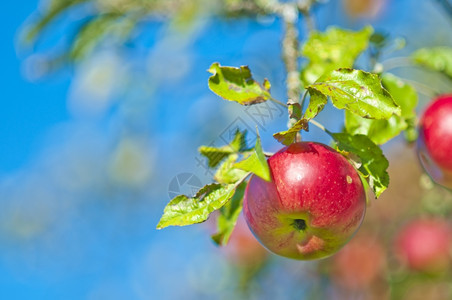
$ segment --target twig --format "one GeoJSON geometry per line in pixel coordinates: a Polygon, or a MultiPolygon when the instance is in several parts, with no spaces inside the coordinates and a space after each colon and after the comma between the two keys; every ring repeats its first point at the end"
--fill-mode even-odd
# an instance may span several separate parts
{"type": "Polygon", "coordinates": [[[326,129],[322,124],[316,121],[311,119],[310,121],[309,119],[309,122],[317,127],[323,131],[325,131],[325,132],[330,134],[331,132],[326,129]]]}
{"type": "Polygon", "coordinates": [[[274,98],[270,98],[269,100],[273,102],[286,108],[288,107],[287,105],[278,100],[274,98]]]}
{"type": "Polygon", "coordinates": [[[301,110],[303,111],[304,106],[308,92],[308,90],[306,89],[302,97],[301,104],[301,110]]]}
{"type": "Polygon", "coordinates": [[[386,60],[381,63],[382,64],[385,71],[386,71],[397,68],[404,67],[414,67],[414,65],[411,60],[407,57],[395,57],[386,60]]]}
{"type": "Polygon", "coordinates": [[[299,10],[303,15],[304,16],[308,32],[311,32],[316,30],[316,23],[313,17],[310,12],[310,10],[312,6],[316,0],[299,0],[297,4],[299,10]]]}
{"type": "Polygon", "coordinates": [[[407,82],[407,83],[412,85],[418,92],[430,98],[434,98],[436,96],[440,94],[440,92],[433,88],[427,85],[421,83],[417,81],[404,78],[403,81],[407,82]]]}

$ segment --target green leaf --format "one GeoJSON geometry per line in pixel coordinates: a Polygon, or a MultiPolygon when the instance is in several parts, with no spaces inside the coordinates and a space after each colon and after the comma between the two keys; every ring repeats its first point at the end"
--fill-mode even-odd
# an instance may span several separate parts
{"type": "Polygon", "coordinates": [[[309,104],[307,108],[303,117],[303,118],[308,120],[312,119],[317,116],[319,112],[323,110],[324,107],[327,103],[327,96],[316,90],[312,88],[308,87],[307,90],[309,92],[310,96],[309,104]]]}
{"type": "Polygon", "coordinates": [[[418,96],[416,91],[414,87],[404,81],[396,76],[390,73],[386,73],[382,75],[382,83],[384,87],[392,96],[395,102],[400,106],[401,110],[401,117],[407,119],[416,117],[416,112],[415,110],[418,103],[418,96]]]}
{"type": "MultiPolygon", "coordinates": [[[[382,87],[380,79],[378,75],[365,72],[360,70],[348,69],[339,69],[328,73],[321,77],[313,84],[307,87],[310,93],[314,90],[324,96],[323,97],[314,92],[314,102],[321,103],[314,106],[323,108],[325,95],[331,98],[333,105],[339,109],[345,109],[362,117],[376,119],[389,119],[393,114],[400,115],[401,111],[400,107],[396,104],[389,93],[382,87]]],[[[316,109],[308,117],[312,117],[321,110],[316,109]]]]}
{"type": "Polygon", "coordinates": [[[242,210],[243,198],[246,187],[246,182],[243,182],[238,186],[232,199],[219,210],[220,213],[218,217],[217,224],[217,231],[212,237],[213,241],[218,245],[226,245],[235,227],[238,218],[242,210]]]}
{"type": "Polygon", "coordinates": [[[248,172],[251,172],[258,176],[267,181],[271,181],[271,177],[269,167],[261,146],[260,137],[257,135],[256,144],[251,155],[244,160],[234,164],[234,167],[248,172]]]}
{"type": "Polygon", "coordinates": [[[422,66],[432,70],[440,72],[452,79],[452,48],[448,47],[437,47],[433,48],[423,48],[416,51],[412,54],[412,58],[414,62],[422,66]]]}
{"type": "Polygon", "coordinates": [[[334,27],[330,27],[326,32],[313,32],[308,39],[302,48],[302,55],[309,59],[309,63],[303,69],[301,73],[301,78],[305,86],[316,81],[319,77],[328,72],[341,68],[351,68],[359,54],[368,47],[370,37],[373,32],[372,26],[368,26],[359,31],[355,32],[334,27]]]}
{"type": "Polygon", "coordinates": [[[64,1],[52,1],[48,11],[44,15],[40,17],[36,23],[25,29],[24,36],[26,42],[31,42],[53,21],[60,15],[67,10],[81,3],[91,1],[89,0],[68,0],[64,1]]]}
{"type": "Polygon", "coordinates": [[[224,161],[218,169],[214,176],[214,178],[217,182],[227,184],[232,184],[236,182],[245,176],[247,172],[240,169],[235,168],[234,165],[238,158],[238,154],[230,154],[228,158],[224,161]]]}
{"type": "Polygon", "coordinates": [[[382,32],[375,32],[370,36],[369,41],[372,45],[374,47],[378,49],[383,49],[387,44],[389,36],[389,34],[382,32]]]}
{"type": "Polygon", "coordinates": [[[220,147],[202,146],[198,149],[201,155],[205,156],[208,160],[208,167],[215,168],[220,162],[231,154],[240,152],[247,151],[246,138],[247,133],[245,129],[242,133],[238,130],[237,130],[234,137],[232,142],[228,145],[220,147]]]}
{"type": "Polygon", "coordinates": [[[362,172],[358,171],[358,174],[363,185],[363,187],[366,192],[365,191],[366,199],[366,204],[369,204],[370,200],[368,194],[369,187],[369,183],[368,183],[367,179],[362,172]]]}
{"type": "Polygon", "coordinates": [[[416,116],[415,110],[418,100],[416,90],[410,85],[404,82],[399,78],[389,73],[385,73],[382,77],[382,81],[383,85],[393,97],[394,101],[401,107],[401,116],[394,115],[387,120],[379,120],[365,119],[347,111],[345,114],[345,127],[347,132],[353,135],[358,134],[363,134],[368,136],[375,144],[383,144],[396,136],[401,132],[408,129],[416,116]]]}
{"type": "Polygon", "coordinates": [[[287,103],[288,107],[289,118],[292,119],[297,119],[297,120],[301,119],[302,113],[302,109],[300,104],[296,102],[290,101],[287,103]]]}
{"type": "Polygon", "coordinates": [[[304,119],[301,119],[295,123],[289,130],[280,132],[274,134],[273,137],[281,143],[287,146],[293,143],[295,140],[297,133],[301,130],[308,130],[308,120],[304,119]]]}
{"type": "Polygon", "coordinates": [[[354,135],[357,134],[362,134],[367,136],[375,143],[380,145],[385,143],[391,139],[398,135],[408,127],[405,120],[398,116],[394,115],[387,120],[383,120],[365,119],[347,111],[345,113],[345,127],[347,132],[354,135]]]}
{"type": "Polygon", "coordinates": [[[108,13],[97,16],[89,21],[81,28],[72,44],[69,55],[70,59],[77,61],[84,58],[94,50],[106,36],[113,37],[121,41],[125,40],[130,34],[135,25],[135,21],[129,18],[125,18],[122,14],[116,13],[108,13]]]}
{"type": "Polygon", "coordinates": [[[228,202],[234,194],[236,186],[232,185],[223,186],[219,184],[212,184],[204,187],[199,191],[195,197],[191,198],[184,195],[180,195],[171,200],[169,204],[165,207],[164,212],[157,226],[157,229],[161,229],[170,226],[183,226],[203,222],[208,218],[211,212],[220,208],[228,202]]]}
{"type": "Polygon", "coordinates": [[[271,99],[271,96],[269,92],[270,84],[266,79],[263,87],[252,78],[251,71],[247,66],[241,66],[240,68],[230,67],[224,67],[217,63],[213,63],[208,71],[213,74],[208,81],[209,88],[216,94],[226,100],[238,102],[239,104],[246,105],[256,104],[271,99]]]}
{"type": "Polygon", "coordinates": [[[359,169],[368,180],[370,186],[373,190],[377,198],[381,195],[381,193],[389,186],[389,176],[386,169],[389,167],[389,163],[383,154],[382,150],[366,136],[361,134],[353,135],[346,133],[331,133],[331,135],[335,141],[338,149],[342,151],[350,152],[358,156],[361,162],[359,169]]]}

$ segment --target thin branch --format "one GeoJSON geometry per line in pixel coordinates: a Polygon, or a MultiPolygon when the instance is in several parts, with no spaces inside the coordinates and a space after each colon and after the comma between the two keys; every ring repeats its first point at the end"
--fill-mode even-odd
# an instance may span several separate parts
{"type": "Polygon", "coordinates": [[[386,60],[381,63],[382,64],[385,71],[386,71],[397,68],[406,67],[414,67],[414,65],[411,60],[407,57],[395,57],[386,60]]]}
{"type": "Polygon", "coordinates": [[[308,92],[308,90],[306,89],[302,97],[301,104],[301,110],[303,111],[304,106],[308,92]]]}
{"type": "Polygon", "coordinates": [[[403,81],[408,83],[409,84],[410,84],[420,93],[430,98],[433,98],[440,94],[440,92],[434,88],[430,86],[423,84],[417,81],[404,78],[403,77],[403,81]]]}
{"type": "Polygon", "coordinates": [[[309,119],[309,122],[317,127],[323,131],[328,132],[326,133],[330,133],[330,131],[329,131],[320,123],[316,121],[311,119],[310,121],[309,119]]]}
{"type": "Polygon", "coordinates": [[[316,23],[311,13],[310,14],[310,10],[312,6],[316,1],[317,0],[299,0],[297,4],[298,6],[299,11],[301,12],[304,17],[308,31],[309,32],[315,31],[316,29],[316,23]]]}
{"type": "Polygon", "coordinates": [[[282,44],[282,57],[286,68],[287,74],[286,85],[288,98],[298,103],[300,96],[301,83],[299,71],[298,58],[299,51],[298,30],[296,25],[298,20],[298,12],[295,6],[286,4],[284,10],[281,15],[283,19],[285,28],[284,32],[284,36],[282,44]]]}
{"type": "Polygon", "coordinates": [[[270,98],[269,100],[273,102],[286,108],[288,107],[287,105],[280,101],[274,98],[270,98]]]}

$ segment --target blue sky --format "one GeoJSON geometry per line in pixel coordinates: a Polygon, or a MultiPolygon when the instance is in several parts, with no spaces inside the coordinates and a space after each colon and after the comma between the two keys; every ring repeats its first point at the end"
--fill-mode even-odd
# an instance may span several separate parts
{"type": "Polygon", "coordinates": [[[16,170],[27,163],[38,148],[44,133],[54,124],[67,119],[68,115],[64,101],[69,83],[69,77],[57,78],[53,80],[36,83],[26,82],[21,73],[21,67],[22,61],[18,56],[15,49],[16,34],[20,26],[37,7],[36,1],[24,1],[19,5],[3,3],[3,8],[6,13],[1,21],[2,40],[1,55],[2,59],[1,78],[3,94],[2,99],[2,108],[0,112],[1,125],[0,130],[0,139],[3,146],[0,149],[0,174],[16,170]]]}

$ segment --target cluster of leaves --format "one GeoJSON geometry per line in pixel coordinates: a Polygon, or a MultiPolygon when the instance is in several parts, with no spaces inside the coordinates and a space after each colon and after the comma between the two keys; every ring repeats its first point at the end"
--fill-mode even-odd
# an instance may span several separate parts
{"type": "Polygon", "coordinates": [[[165,207],[164,213],[157,227],[159,229],[172,225],[177,226],[183,226],[206,221],[210,214],[215,210],[219,210],[218,221],[218,232],[212,236],[213,240],[219,244],[225,244],[231,234],[242,208],[242,201],[246,184],[245,180],[252,172],[267,181],[271,180],[270,171],[264,154],[261,145],[259,134],[257,137],[255,146],[250,148],[246,144],[246,131],[236,131],[235,135],[230,144],[220,147],[201,146],[198,151],[207,158],[209,167],[213,168],[217,168],[214,178],[217,183],[207,185],[200,189],[194,197],[188,197],[184,195],[180,195],[171,200],[169,204],[165,207]]]}
{"type": "MultiPolygon", "coordinates": [[[[404,132],[408,141],[416,140],[416,115],[415,111],[418,101],[417,92],[411,85],[394,75],[386,72],[375,74],[353,68],[357,58],[367,49],[375,38],[372,27],[366,27],[360,31],[355,32],[332,27],[325,32],[313,32],[303,45],[301,54],[307,60],[300,73],[300,78],[304,85],[305,97],[309,96],[309,103],[303,115],[299,110],[296,114],[293,105],[288,103],[290,117],[297,116],[298,121],[287,130],[276,133],[274,137],[285,146],[295,142],[297,133],[302,130],[308,131],[310,122],[323,110],[329,99],[334,107],[345,111],[344,132],[333,133],[322,127],[326,133],[330,135],[337,150],[350,160],[356,166],[365,186],[371,187],[377,199],[389,185],[388,162],[379,146],[404,132]]],[[[217,148],[203,146],[198,150],[206,157],[211,168],[217,168],[214,178],[217,183],[205,187],[193,198],[178,196],[169,203],[158,226],[162,228],[171,225],[186,225],[205,221],[213,210],[219,210],[218,223],[218,232],[211,237],[218,244],[226,244],[242,208],[242,201],[247,177],[252,173],[268,181],[272,179],[258,138],[254,148],[248,148],[245,144],[245,132],[237,132],[233,140],[229,145],[217,148]],[[244,159],[237,163],[240,156],[244,159]]],[[[262,84],[255,82],[248,66],[228,67],[215,63],[207,70],[212,74],[208,82],[209,88],[223,99],[245,105],[253,105],[268,101],[276,101],[271,94],[269,81],[265,79],[262,84]]],[[[412,56],[413,62],[424,67],[440,72],[452,78],[452,49],[442,47],[438,48],[417,50],[412,56]]]]}
{"type": "MultiPolygon", "coordinates": [[[[414,110],[417,100],[415,96],[409,99],[393,99],[392,94],[399,96],[411,88],[392,75],[385,73],[383,85],[379,75],[352,68],[357,57],[367,48],[373,31],[369,26],[358,32],[332,28],[323,33],[315,31],[304,44],[302,53],[308,60],[300,73],[306,95],[309,95],[309,104],[303,115],[299,112],[298,121],[288,130],[277,133],[273,136],[285,146],[293,143],[299,130],[309,130],[308,124],[321,112],[329,99],[336,108],[345,110],[347,114],[345,133],[332,133],[325,129],[335,142],[336,148],[348,158],[353,157],[362,178],[367,180],[377,197],[387,188],[389,181],[387,171],[388,163],[377,143],[382,140],[388,140],[407,128],[407,120],[414,117],[414,110]],[[359,126],[364,119],[365,127],[359,126]],[[392,125],[395,129],[387,131],[392,125]]],[[[166,207],[158,228],[162,228],[171,225],[186,225],[204,221],[213,210],[220,210],[218,233],[213,236],[214,241],[220,244],[226,243],[240,212],[244,185],[247,176],[252,173],[268,181],[271,180],[269,169],[258,138],[254,149],[248,149],[243,145],[244,133],[237,132],[231,144],[220,148],[200,147],[201,154],[207,157],[210,168],[219,167],[214,177],[218,184],[206,194],[204,188],[194,198],[179,196],[172,200],[166,207]],[[245,159],[237,163],[240,154],[245,159]]],[[[224,67],[215,62],[208,70],[212,74],[208,82],[210,89],[225,100],[233,101],[243,105],[252,105],[267,101],[277,101],[270,94],[270,84],[267,79],[261,84],[255,81],[248,67],[224,67]]]]}

